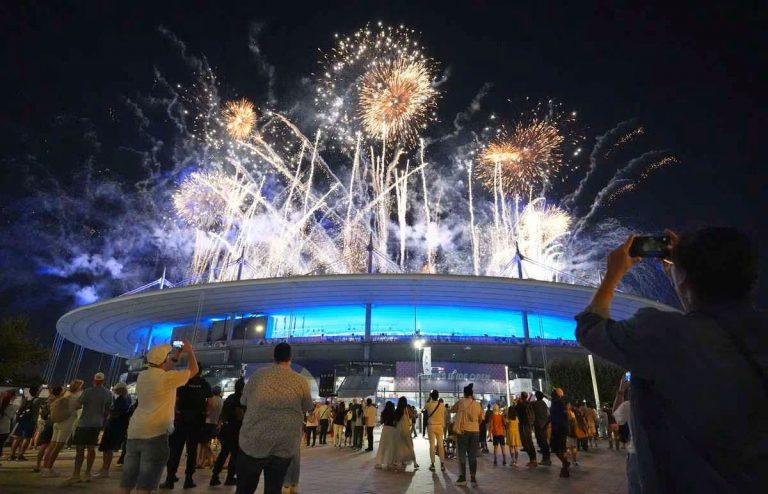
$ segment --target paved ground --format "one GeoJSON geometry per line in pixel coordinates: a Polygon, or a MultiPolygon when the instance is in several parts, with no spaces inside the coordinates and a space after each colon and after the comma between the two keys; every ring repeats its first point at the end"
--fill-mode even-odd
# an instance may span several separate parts
{"type": "MultiPolygon", "coordinates": [[[[478,488],[453,486],[458,475],[457,460],[447,460],[447,472],[429,472],[427,441],[418,437],[415,442],[420,469],[414,473],[410,466],[406,472],[379,471],[373,468],[375,453],[354,452],[347,448],[341,450],[328,446],[303,449],[299,491],[303,494],[333,494],[464,493],[522,494],[559,493],[622,494],[627,491],[624,475],[624,454],[609,450],[603,441],[599,449],[580,454],[580,467],[572,469],[572,478],[559,479],[559,467],[540,467],[532,471],[522,468],[494,467],[491,455],[483,455],[478,462],[478,488]]],[[[43,479],[31,471],[34,463],[2,461],[0,469],[0,494],[24,494],[40,492],[107,493],[116,492],[118,488],[119,470],[115,471],[112,478],[61,488],[62,481],[71,473],[74,451],[64,451],[56,466],[62,478],[54,479],[43,479]]],[[[234,487],[209,487],[210,469],[195,473],[198,488],[183,492],[204,492],[233,493],[234,487]]],[[[519,463],[524,464],[528,459],[521,452],[519,463]]],[[[178,483],[175,492],[182,492],[178,483]]],[[[101,463],[97,456],[96,467],[101,463]]]]}

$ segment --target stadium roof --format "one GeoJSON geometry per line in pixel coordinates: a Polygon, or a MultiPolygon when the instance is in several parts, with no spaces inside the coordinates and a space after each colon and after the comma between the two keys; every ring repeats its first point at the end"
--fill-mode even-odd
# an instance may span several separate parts
{"type": "MultiPolygon", "coordinates": [[[[531,280],[451,275],[409,274],[366,274],[348,275],[310,276],[246,280],[195,285],[154,291],[118,297],[78,308],[62,316],[57,323],[57,330],[68,340],[93,350],[130,357],[143,332],[153,325],[182,325],[227,314],[284,311],[296,308],[362,304],[403,304],[452,306],[515,310],[571,318],[588,304],[595,288],[566,284],[531,280]]],[[[621,319],[629,316],[642,307],[654,307],[664,310],[675,310],[668,306],[636,296],[619,293],[613,301],[612,316],[621,319]]]]}

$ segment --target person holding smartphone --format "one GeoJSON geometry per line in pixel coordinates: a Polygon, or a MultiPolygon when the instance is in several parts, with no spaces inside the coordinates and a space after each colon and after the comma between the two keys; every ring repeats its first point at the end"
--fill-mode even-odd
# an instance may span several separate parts
{"type": "Polygon", "coordinates": [[[636,456],[640,492],[752,493],[763,492],[768,482],[768,414],[764,412],[768,397],[768,314],[753,307],[753,294],[757,279],[759,261],[756,248],[748,236],[732,228],[710,227],[677,236],[672,230],[664,233],[669,245],[663,249],[635,249],[634,235],[608,255],[606,273],[589,306],[577,316],[576,338],[590,352],[631,371],[631,381],[622,385],[621,392],[631,391],[629,422],[633,433],[632,447],[636,456]],[[659,258],[681,303],[683,312],[672,312],[646,307],[627,320],[611,319],[610,308],[614,292],[627,272],[646,256],[659,258]],[[711,406],[711,391],[725,389],[738,397],[738,406],[711,406]],[[733,424],[748,424],[749,434],[733,424]],[[702,369],[710,370],[702,379],[702,369]]]}
{"type": "Polygon", "coordinates": [[[136,392],[138,404],[131,418],[127,432],[127,450],[120,484],[121,494],[129,494],[135,487],[137,494],[147,494],[158,487],[161,476],[169,457],[169,435],[173,430],[176,399],[176,390],[187,383],[191,376],[196,375],[199,369],[194,350],[187,340],[173,346],[165,344],[153,347],[146,354],[147,369],[139,374],[136,384],[136,392]],[[187,369],[174,370],[182,354],[187,354],[187,369]]]}

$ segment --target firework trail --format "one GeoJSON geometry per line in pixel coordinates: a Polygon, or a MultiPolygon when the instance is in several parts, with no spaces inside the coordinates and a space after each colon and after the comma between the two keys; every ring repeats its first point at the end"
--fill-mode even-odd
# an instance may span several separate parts
{"type": "MultiPolygon", "coordinates": [[[[499,276],[518,276],[513,263],[518,252],[524,256],[524,277],[571,282],[598,280],[599,250],[627,230],[609,219],[597,221],[597,213],[640,184],[648,175],[675,162],[668,154],[645,154],[613,173],[606,160],[621,144],[637,137],[637,125],[626,121],[599,138],[591,156],[591,168],[574,193],[561,202],[542,195],[570,167],[563,157],[566,144],[572,140],[553,113],[521,117],[492,136],[468,131],[474,138],[462,143],[489,87],[484,86],[466,112],[456,116],[451,133],[439,137],[425,135],[434,116],[437,97],[434,62],[424,54],[415,32],[407,29],[375,26],[338,38],[332,50],[323,56],[321,73],[316,75],[314,128],[306,131],[281,110],[271,91],[265,108],[248,100],[224,101],[219,94],[219,83],[203,57],[193,56],[173,34],[163,30],[193,71],[195,82],[188,87],[156,77],[162,93],[128,104],[153,149],[165,145],[148,135],[149,122],[159,115],[167,116],[178,137],[166,163],[157,150],[142,157],[148,174],[140,194],[109,187],[109,197],[122,197],[124,214],[113,218],[112,230],[97,247],[77,242],[71,231],[60,235],[63,245],[75,245],[73,257],[50,256],[43,261],[52,275],[65,279],[88,271],[106,281],[78,287],[81,301],[90,301],[151,279],[166,263],[177,280],[188,274],[190,283],[322,273],[358,273],[366,271],[366,248],[371,241],[374,251],[374,272],[444,272],[499,276]],[[142,244],[114,240],[124,231],[143,238],[142,244]],[[430,144],[449,157],[443,164],[426,152],[430,144]],[[447,151],[437,145],[450,141],[458,145],[447,151]],[[137,256],[153,259],[139,264],[137,256]]],[[[67,206],[48,207],[66,226],[73,223],[67,206]]],[[[74,202],[83,213],[99,201],[94,195],[86,202],[74,202]]],[[[251,51],[260,58],[255,29],[251,34],[251,51]]],[[[265,75],[272,81],[274,70],[263,59],[265,75]]]]}

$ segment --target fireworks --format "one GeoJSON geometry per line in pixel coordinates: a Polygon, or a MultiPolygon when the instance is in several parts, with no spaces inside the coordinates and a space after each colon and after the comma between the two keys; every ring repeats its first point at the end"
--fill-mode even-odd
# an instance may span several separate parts
{"type": "Polygon", "coordinates": [[[557,127],[549,122],[535,118],[530,122],[517,124],[510,133],[503,129],[498,136],[482,151],[477,169],[477,176],[491,189],[498,182],[504,191],[520,196],[526,195],[546,182],[558,172],[561,165],[559,147],[564,140],[557,127]]]}
{"type": "Polygon", "coordinates": [[[418,134],[428,121],[434,118],[434,110],[437,93],[433,86],[435,67],[434,62],[423,54],[415,31],[402,27],[396,28],[379,25],[368,26],[347,37],[337,37],[337,41],[332,50],[324,55],[315,101],[318,108],[317,116],[327,132],[338,137],[340,147],[350,151],[354,148],[358,133],[363,132],[366,136],[376,139],[386,138],[387,142],[404,146],[415,144],[418,134]]]}
{"type": "Polygon", "coordinates": [[[227,175],[216,172],[194,172],[185,179],[173,196],[173,203],[178,216],[191,226],[203,231],[213,231],[221,229],[226,221],[227,210],[231,208],[227,197],[232,193],[233,186],[237,185],[236,181],[227,175]]]}
{"type": "Polygon", "coordinates": [[[414,142],[418,136],[418,132],[424,127],[434,104],[436,92],[432,85],[432,77],[428,65],[422,60],[411,60],[399,58],[394,61],[379,62],[363,76],[359,91],[359,115],[364,129],[368,135],[382,139],[390,139],[404,143],[414,142]]]}
{"type": "Polygon", "coordinates": [[[225,125],[228,133],[233,139],[240,140],[246,140],[251,134],[256,121],[256,112],[253,104],[249,101],[244,99],[227,102],[224,112],[225,125]]]}

